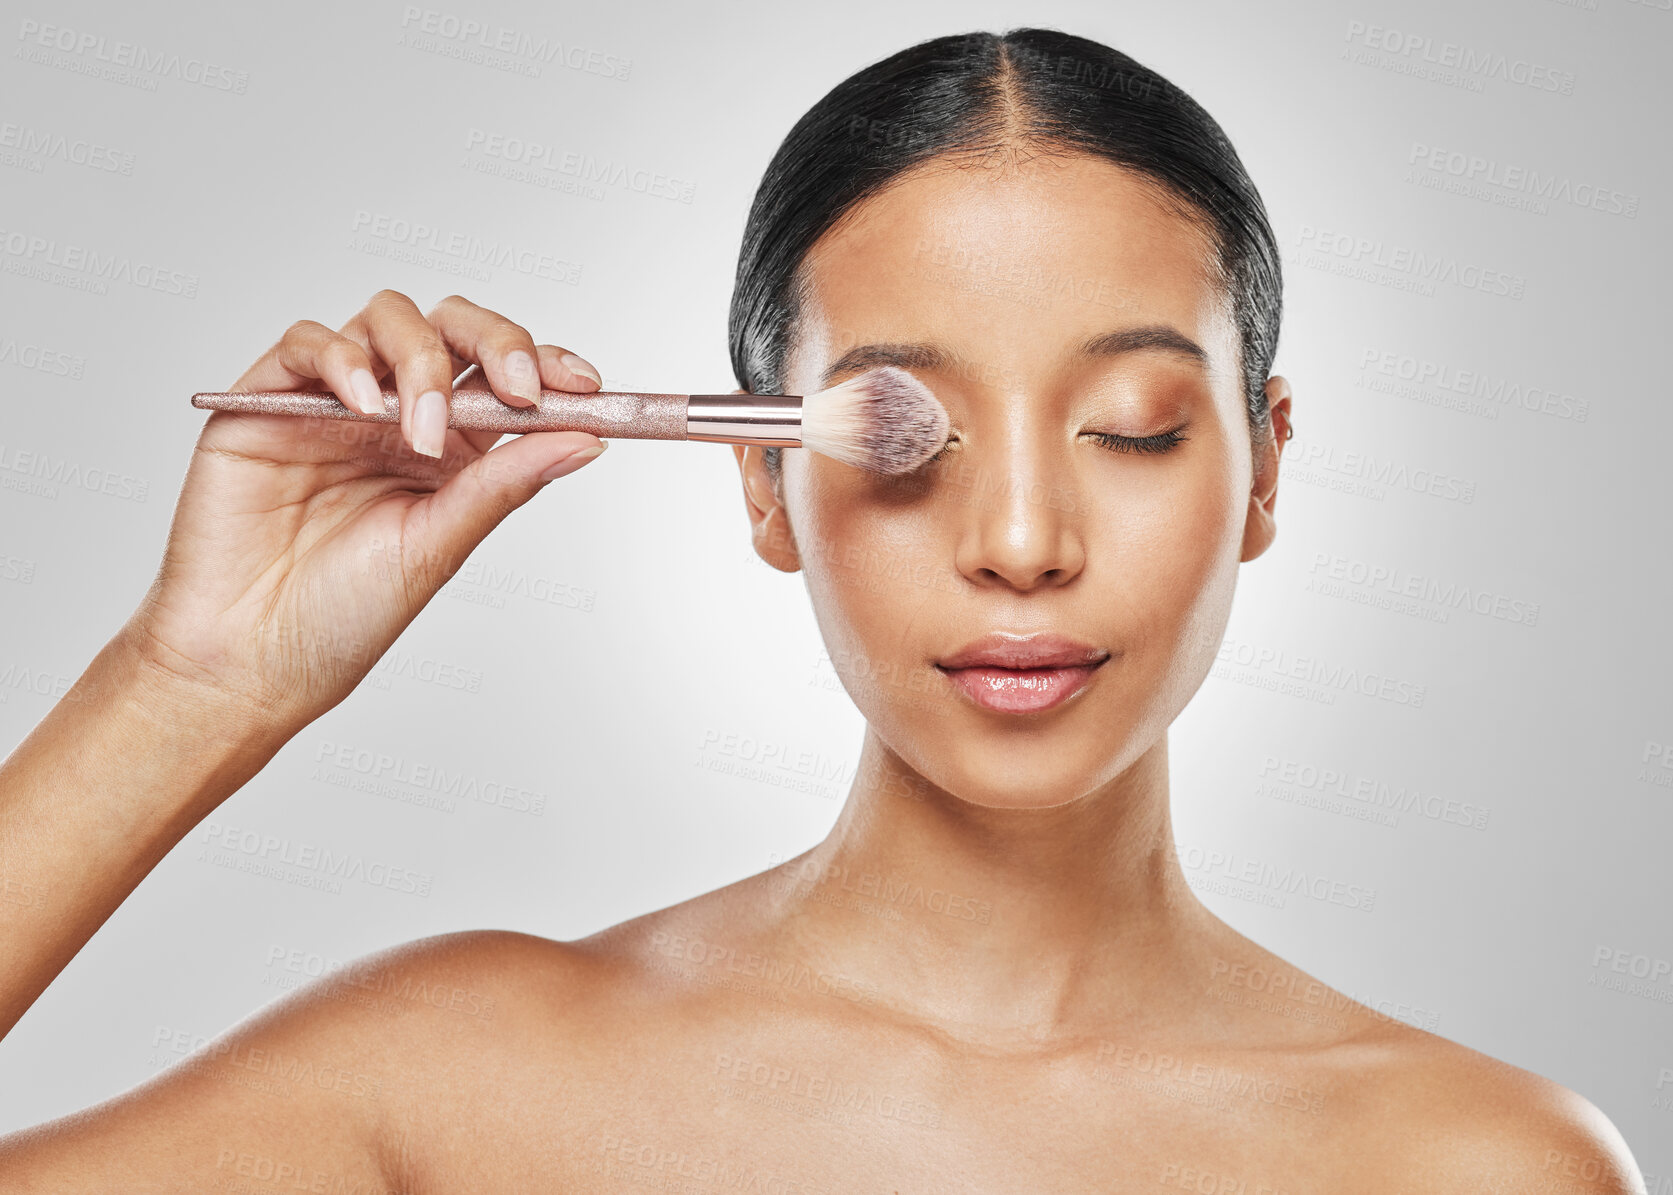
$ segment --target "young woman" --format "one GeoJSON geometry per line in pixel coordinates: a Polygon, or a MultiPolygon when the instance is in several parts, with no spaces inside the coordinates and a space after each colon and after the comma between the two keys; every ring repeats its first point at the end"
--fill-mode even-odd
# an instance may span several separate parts
{"type": "MultiPolygon", "coordinates": [[[[1289,384],[1269,374],[1281,313],[1278,255],[1260,199],[1219,127],[1191,98],[1122,53],[1059,32],[939,37],[846,79],[800,120],[768,167],[745,232],[731,322],[733,363],[745,391],[809,393],[882,362],[909,368],[948,406],[953,433],[937,459],[906,478],[875,476],[803,450],[735,449],[756,550],[778,569],[803,571],[834,666],[868,722],[860,769],[835,829],[799,859],[572,943],[507,932],[448,934],[388,950],[263,1009],[195,1058],[91,1110],[0,1140],[0,1189],[36,1191],[767,1191],[1636,1192],[1643,1183],[1617,1130],[1585,1099],[1553,1083],[1373,1012],[1290,967],[1210,914],[1187,886],[1171,842],[1167,729],[1210,671],[1239,571],[1273,542],[1280,455],[1292,424],[1289,384]]],[[[598,370],[457,295],[423,316],[406,296],[385,290],[339,331],[299,321],[236,384],[247,389],[330,387],[346,402],[391,373],[401,396],[401,430],[216,413],[208,418],[181,495],[163,564],[143,604],[0,771],[0,869],[10,882],[0,999],[8,1029],[155,863],[300,730],[344,698],[489,529],[602,445],[585,433],[530,434],[508,442],[444,429],[452,378],[473,364],[512,406],[537,386],[594,390],[598,370]]]]}

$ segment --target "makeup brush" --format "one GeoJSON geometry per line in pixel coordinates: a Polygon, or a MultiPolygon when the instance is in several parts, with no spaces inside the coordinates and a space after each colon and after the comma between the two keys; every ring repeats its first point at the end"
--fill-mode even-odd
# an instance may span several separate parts
{"type": "MultiPolygon", "coordinates": [[[[856,467],[884,474],[904,473],[919,467],[945,444],[949,429],[948,414],[926,385],[896,365],[875,367],[837,385],[810,395],[685,394],[597,391],[588,394],[544,389],[535,407],[511,407],[487,389],[477,365],[460,376],[449,404],[449,428],[507,433],[573,429],[604,437],[659,440],[683,440],[807,448],[856,467]]],[[[203,392],[192,396],[194,408],[392,423],[400,422],[396,391],[383,390],[384,412],[372,416],[350,407],[330,392],[203,392]]]]}

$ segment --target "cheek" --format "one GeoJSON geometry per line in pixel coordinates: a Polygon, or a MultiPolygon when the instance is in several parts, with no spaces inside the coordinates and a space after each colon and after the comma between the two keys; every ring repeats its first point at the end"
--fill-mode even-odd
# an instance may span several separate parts
{"type": "Polygon", "coordinates": [[[868,487],[846,484],[847,478],[826,476],[826,472],[852,473],[846,470],[824,470],[810,461],[790,501],[804,577],[823,636],[831,647],[874,662],[899,658],[907,635],[922,632],[922,626],[914,627],[915,617],[928,602],[948,602],[958,590],[944,542],[945,532],[928,504],[893,502],[868,487]]]}
{"type": "Polygon", "coordinates": [[[1115,467],[1123,476],[1089,484],[1086,491],[1095,507],[1086,521],[1088,587],[1096,592],[1112,629],[1128,638],[1125,647],[1134,660],[1147,659],[1158,671],[1181,667],[1183,655],[1193,657],[1207,626],[1224,617],[1235,580],[1247,493],[1234,486],[1235,454],[1225,453],[1227,459],[1199,460],[1190,468],[1156,470],[1147,476],[1115,467]]]}
{"type": "Polygon", "coordinates": [[[1238,485],[1236,454],[1229,454],[1233,458],[1227,469],[1202,484],[1179,509],[1177,527],[1180,537],[1189,537],[1189,549],[1178,549],[1163,583],[1171,587],[1176,601],[1169,629],[1173,676],[1164,703],[1175,713],[1188,703],[1211,669],[1226,628],[1233,601],[1250,494],[1247,482],[1238,485]]]}

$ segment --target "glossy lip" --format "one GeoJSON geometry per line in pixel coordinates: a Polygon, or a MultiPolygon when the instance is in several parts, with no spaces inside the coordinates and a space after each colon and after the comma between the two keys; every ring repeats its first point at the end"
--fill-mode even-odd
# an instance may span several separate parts
{"type": "Polygon", "coordinates": [[[1110,652],[1064,636],[1047,633],[1023,636],[997,631],[977,639],[935,665],[957,690],[979,707],[1010,714],[1039,712],[1059,706],[1085,689],[1096,669],[1109,659],[1110,652]]]}
{"type": "Polygon", "coordinates": [[[937,666],[944,669],[979,667],[1019,669],[1077,667],[1102,663],[1110,654],[1107,649],[1097,648],[1066,636],[1050,633],[1019,635],[1007,632],[994,632],[976,639],[951,655],[936,661],[937,666]]]}

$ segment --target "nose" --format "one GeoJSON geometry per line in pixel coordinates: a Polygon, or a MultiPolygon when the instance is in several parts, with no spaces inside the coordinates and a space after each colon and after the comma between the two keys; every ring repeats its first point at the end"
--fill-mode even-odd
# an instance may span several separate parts
{"type": "Polygon", "coordinates": [[[955,482],[964,523],[957,547],[955,565],[961,574],[980,587],[1029,592],[1066,585],[1082,572],[1087,558],[1079,502],[1065,482],[1073,473],[1066,448],[1049,446],[1045,435],[1017,429],[985,447],[972,445],[964,457],[965,475],[955,482]]]}

